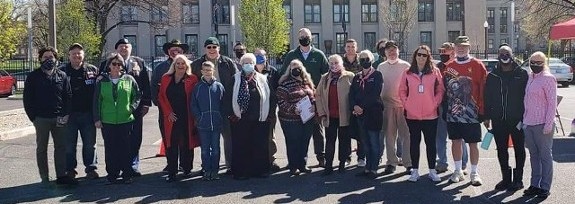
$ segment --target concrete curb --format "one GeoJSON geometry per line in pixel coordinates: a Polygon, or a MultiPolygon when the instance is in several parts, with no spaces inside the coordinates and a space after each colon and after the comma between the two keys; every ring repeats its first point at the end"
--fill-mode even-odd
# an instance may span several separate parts
{"type": "Polygon", "coordinates": [[[17,95],[12,95],[8,96],[7,100],[23,100],[23,95],[21,94],[15,94],[17,95]]]}
{"type": "Polygon", "coordinates": [[[24,137],[26,136],[35,134],[35,130],[34,126],[27,126],[29,127],[20,128],[3,132],[0,132],[0,141],[8,140],[13,139],[24,137]]]}

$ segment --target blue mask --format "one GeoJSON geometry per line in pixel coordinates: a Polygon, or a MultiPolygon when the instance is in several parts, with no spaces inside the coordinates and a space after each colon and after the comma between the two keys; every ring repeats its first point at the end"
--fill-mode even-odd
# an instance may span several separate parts
{"type": "Polygon", "coordinates": [[[262,55],[256,55],[256,64],[264,64],[265,62],[266,61],[264,56],[262,55]]]}
{"type": "Polygon", "coordinates": [[[249,74],[255,71],[255,65],[251,64],[244,64],[242,67],[242,72],[245,74],[249,74]]]}

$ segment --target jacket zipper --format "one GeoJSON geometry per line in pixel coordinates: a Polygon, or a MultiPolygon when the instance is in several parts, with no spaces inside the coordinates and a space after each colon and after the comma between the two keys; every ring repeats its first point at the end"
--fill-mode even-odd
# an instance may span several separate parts
{"type": "Polygon", "coordinates": [[[214,130],[213,123],[213,119],[212,106],[211,91],[210,89],[213,87],[209,86],[208,87],[209,103],[210,116],[211,130],[212,131],[214,130]]]}
{"type": "Polygon", "coordinates": [[[506,116],[506,111],[507,99],[507,95],[508,89],[505,94],[505,99],[504,101],[503,88],[503,82],[501,77],[493,73],[489,73],[496,77],[500,80],[500,85],[501,101],[503,104],[502,103],[503,113],[501,119],[501,120],[505,120],[506,116]]]}

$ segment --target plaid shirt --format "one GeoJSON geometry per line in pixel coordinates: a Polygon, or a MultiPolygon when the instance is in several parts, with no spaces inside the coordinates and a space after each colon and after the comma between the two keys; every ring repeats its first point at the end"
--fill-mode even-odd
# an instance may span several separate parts
{"type": "Polygon", "coordinates": [[[556,88],[557,84],[555,77],[547,71],[537,74],[530,74],[526,89],[526,93],[524,102],[525,110],[523,117],[523,124],[532,126],[544,124],[546,129],[551,129],[554,122],[556,112],[557,104],[556,88]]]}

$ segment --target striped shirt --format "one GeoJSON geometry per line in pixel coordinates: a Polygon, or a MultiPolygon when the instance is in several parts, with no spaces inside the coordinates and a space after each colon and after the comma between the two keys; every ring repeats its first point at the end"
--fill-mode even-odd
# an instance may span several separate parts
{"type": "Polygon", "coordinates": [[[557,89],[557,85],[555,77],[547,71],[537,74],[530,74],[526,89],[524,104],[525,110],[523,117],[523,124],[531,126],[545,124],[544,129],[551,129],[554,121],[557,105],[557,98],[556,93],[557,89]]]}

